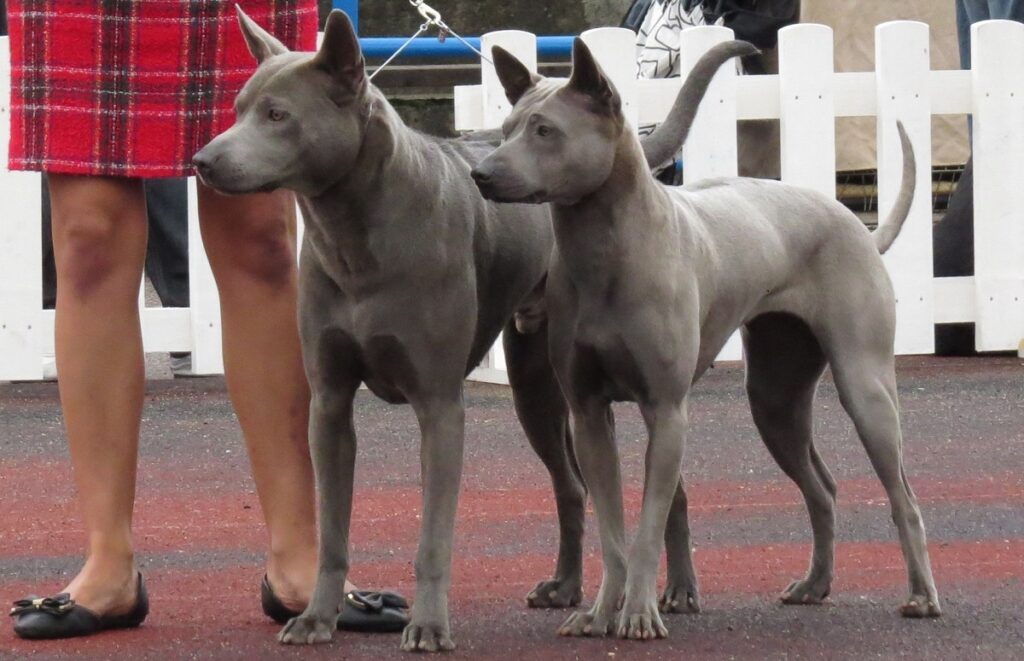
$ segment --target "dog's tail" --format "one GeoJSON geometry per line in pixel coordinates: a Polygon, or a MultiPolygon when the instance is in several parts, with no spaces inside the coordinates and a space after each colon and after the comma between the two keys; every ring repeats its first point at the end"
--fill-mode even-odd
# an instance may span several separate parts
{"type": "Polygon", "coordinates": [[[700,104],[715,74],[722,65],[733,58],[756,54],[760,52],[756,47],[745,41],[734,40],[718,44],[706,52],[698,61],[687,77],[666,119],[655,131],[640,139],[648,165],[652,168],[658,167],[673,157],[685,142],[700,104]]]}
{"type": "Polygon", "coordinates": [[[916,183],[916,161],[912,144],[902,122],[897,119],[897,126],[901,143],[903,158],[903,166],[900,189],[895,205],[883,223],[880,224],[873,234],[874,241],[879,252],[883,254],[889,249],[899,234],[908,216],[914,198],[916,183]]]}

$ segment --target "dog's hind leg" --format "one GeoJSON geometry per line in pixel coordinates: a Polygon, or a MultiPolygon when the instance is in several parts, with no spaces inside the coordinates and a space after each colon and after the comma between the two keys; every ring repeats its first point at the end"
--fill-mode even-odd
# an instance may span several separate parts
{"type": "Polygon", "coordinates": [[[835,342],[830,351],[830,362],[841,402],[852,419],[874,469],[885,489],[890,502],[892,518],[897,530],[908,572],[910,596],[900,609],[904,617],[934,617],[942,613],[929,561],[924,524],[918,504],[905,474],[902,459],[902,440],[900,427],[891,331],[887,334],[879,330],[883,324],[873,324],[859,311],[863,324],[854,323],[842,324],[842,342],[835,342]]]}
{"type": "Polygon", "coordinates": [[[809,514],[814,540],[810,567],[805,577],[788,585],[780,599],[787,604],[818,604],[829,594],[834,571],[835,483],[813,445],[812,432],[812,408],[816,387],[827,362],[819,344],[805,323],[796,317],[780,314],[769,314],[753,319],[743,330],[746,364],[746,386],[754,421],[765,444],[776,462],[801,490],[809,514]]]}
{"type": "Polygon", "coordinates": [[[509,379],[516,411],[530,444],[546,467],[552,482],[559,519],[560,543],[554,578],[540,582],[526,597],[528,606],[535,608],[566,608],[578,605],[582,598],[582,539],[584,527],[586,492],[573,451],[567,403],[559,386],[549,361],[546,323],[528,334],[520,333],[511,321],[504,330],[503,339],[509,379]]]}
{"type": "Polygon", "coordinates": [[[680,474],[667,521],[664,538],[665,542],[667,563],[667,580],[665,589],[659,600],[659,609],[664,613],[700,613],[699,587],[692,559],[692,546],[688,521],[688,504],[683,482],[683,478],[680,474]]]}

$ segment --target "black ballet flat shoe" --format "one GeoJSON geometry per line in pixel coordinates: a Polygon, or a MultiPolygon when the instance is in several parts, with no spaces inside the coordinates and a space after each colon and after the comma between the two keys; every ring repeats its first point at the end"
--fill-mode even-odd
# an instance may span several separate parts
{"type": "Polygon", "coordinates": [[[112,629],[134,628],[140,626],[147,617],[149,610],[148,596],[140,573],[137,579],[137,602],[130,612],[118,615],[101,615],[83,606],[77,604],[65,593],[50,597],[41,598],[32,596],[15,602],[9,616],[15,617],[14,633],[23,639],[59,639],[85,636],[112,629]]]}
{"type": "Polygon", "coordinates": [[[289,608],[276,596],[269,582],[267,575],[264,575],[261,584],[261,602],[263,613],[279,624],[285,624],[291,619],[301,614],[301,611],[295,611],[289,608]]]}
{"type": "Polygon", "coordinates": [[[337,625],[338,629],[356,632],[391,633],[403,631],[409,621],[409,604],[405,598],[393,592],[351,591],[346,594],[344,603],[340,611],[337,625]]]}
{"type": "MultiPolygon", "coordinates": [[[[393,592],[353,591],[346,594],[337,622],[338,629],[343,630],[368,633],[390,633],[402,631],[409,622],[408,610],[410,605],[405,598],[393,592]]],[[[301,611],[295,611],[289,608],[276,596],[265,574],[261,584],[261,602],[264,613],[278,623],[285,624],[292,618],[301,615],[301,611]]]]}

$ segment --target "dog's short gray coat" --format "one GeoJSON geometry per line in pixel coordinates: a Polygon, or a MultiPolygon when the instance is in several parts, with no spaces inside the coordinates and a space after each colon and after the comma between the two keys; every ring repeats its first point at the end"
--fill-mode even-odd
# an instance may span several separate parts
{"type": "Polygon", "coordinates": [[[573,414],[576,453],[599,519],[605,576],[594,607],[571,616],[559,630],[566,635],[619,635],[643,640],[668,634],[657,607],[655,586],[661,537],[674,524],[670,509],[678,494],[690,389],[736,329],[742,329],[747,367],[746,385],[756,426],[774,458],[803,491],[815,536],[810,571],[783,592],[785,603],[818,603],[828,595],[833,575],[835,485],[812,443],[811,411],[816,386],[826,366],[830,366],[841,399],[886,490],[908,568],[911,596],[901,609],[908,617],[940,614],[920,512],[903,469],[893,350],[895,323],[894,293],[880,256],[895,239],[913,200],[914,162],[910,142],[900,125],[905,164],[899,201],[887,222],[873,235],[843,206],[819,193],[771,181],[737,178],[708,180],[677,189],[657,184],[647,168],[678,149],[695,111],[694,90],[705,86],[724,55],[743,53],[743,45],[725,44],[705,57],[700,85],[685,84],[667,127],[647,142],[647,155],[621,114],[619,97],[581,40],[576,40],[571,80],[564,84],[536,77],[504,50],[494,49],[496,70],[514,107],[504,126],[505,142],[472,172],[486,198],[508,202],[551,202],[556,243],[547,281],[550,353],[573,414]],[[631,547],[626,545],[621,485],[610,403],[619,400],[637,401],[650,433],[639,531],[631,547]]]}
{"type": "MultiPolygon", "coordinates": [[[[368,83],[356,35],[344,14],[332,12],[318,54],[291,53],[239,11],[240,26],[260,67],[236,99],[237,123],[195,155],[194,162],[205,183],[227,194],[286,188],[296,191],[306,225],[300,265],[300,328],[306,370],[311,388],[310,439],[319,495],[321,531],[319,576],[315,593],[305,613],[288,624],[278,637],[285,643],[318,643],[331,639],[348,569],[348,541],[356,445],[352,400],[361,381],[385,401],[411,403],[422,430],[423,521],[416,570],[418,587],[410,624],[402,636],[404,650],[452,649],[447,601],[463,441],[463,380],[502,331],[515,408],[530,442],[550,473],[559,514],[560,542],[554,578],[540,582],[526,597],[532,607],[570,607],[580,602],[585,492],[571,448],[567,406],[548,360],[543,287],[553,241],[550,211],[538,206],[496,204],[483,200],[468,173],[490,150],[487,134],[468,140],[439,140],[408,129],[378,90],[368,83]]],[[[698,606],[690,556],[685,501],[679,492],[679,525],[667,535],[673,592],[682,595],[667,608],[694,612],[698,606]]]]}

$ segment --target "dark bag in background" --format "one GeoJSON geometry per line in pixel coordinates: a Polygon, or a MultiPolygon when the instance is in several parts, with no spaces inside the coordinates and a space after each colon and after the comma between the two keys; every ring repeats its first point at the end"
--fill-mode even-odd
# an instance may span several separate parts
{"type": "Polygon", "coordinates": [[[771,49],[777,45],[777,33],[779,29],[798,22],[800,10],[800,0],[703,0],[702,7],[708,24],[716,22],[721,17],[724,21],[724,26],[733,30],[737,39],[748,41],[762,49],[771,49]]]}

